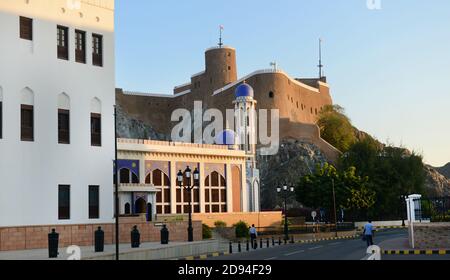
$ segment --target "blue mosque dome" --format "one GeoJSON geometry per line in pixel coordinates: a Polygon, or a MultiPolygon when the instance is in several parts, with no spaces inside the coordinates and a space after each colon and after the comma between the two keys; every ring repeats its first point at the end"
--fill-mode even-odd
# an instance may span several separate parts
{"type": "Polygon", "coordinates": [[[224,130],[217,135],[215,141],[217,145],[235,145],[235,132],[231,130],[224,130]]]}
{"type": "Polygon", "coordinates": [[[245,83],[243,83],[236,88],[235,95],[236,98],[241,97],[254,97],[254,92],[253,88],[249,85],[245,83]]]}

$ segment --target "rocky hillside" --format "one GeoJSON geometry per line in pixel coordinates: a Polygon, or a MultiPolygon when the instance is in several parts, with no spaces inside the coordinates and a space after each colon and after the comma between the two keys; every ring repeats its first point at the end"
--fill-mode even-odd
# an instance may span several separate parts
{"type": "Polygon", "coordinates": [[[118,104],[117,109],[117,129],[119,138],[136,139],[141,139],[164,140],[168,140],[168,138],[164,135],[156,133],[152,127],[148,125],[141,121],[135,119],[131,117],[123,111],[121,107],[118,104]]]}
{"type": "Polygon", "coordinates": [[[449,163],[443,167],[439,168],[437,168],[438,171],[447,178],[450,179],[450,163],[449,163]]]}
{"type": "Polygon", "coordinates": [[[450,179],[449,179],[440,173],[437,169],[430,166],[425,166],[427,177],[426,181],[425,186],[428,192],[428,195],[432,197],[449,196],[450,196],[450,179]]]}
{"type": "Polygon", "coordinates": [[[290,184],[295,184],[300,177],[310,174],[314,171],[317,165],[321,165],[328,161],[327,159],[315,145],[306,142],[294,140],[285,140],[281,142],[279,153],[273,156],[258,156],[258,162],[260,171],[261,187],[261,204],[262,209],[272,209],[278,205],[280,201],[277,197],[276,188],[278,186],[285,183],[290,184]]]}

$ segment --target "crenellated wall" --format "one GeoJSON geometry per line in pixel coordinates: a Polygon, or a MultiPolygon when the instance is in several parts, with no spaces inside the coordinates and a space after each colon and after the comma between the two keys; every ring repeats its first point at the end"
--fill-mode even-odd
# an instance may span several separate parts
{"type": "Polygon", "coordinates": [[[279,109],[280,116],[288,125],[284,125],[280,132],[280,138],[299,137],[305,136],[320,144],[321,148],[326,149],[328,154],[333,154],[331,158],[336,157],[335,149],[328,147],[320,137],[315,134],[317,129],[316,122],[321,109],[325,106],[333,103],[330,93],[330,89],[325,78],[320,79],[294,79],[281,70],[270,69],[256,71],[238,80],[237,75],[236,50],[230,47],[208,49],[205,53],[205,70],[192,76],[189,83],[175,87],[173,95],[156,95],[141,93],[132,93],[120,89],[116,89],[116,100],[123,110],[132,117],[151,125],[156,131],[163,134],[170,135],[172,128],[178,122],[171,122],[171,115],[174,110],[182,108],[192,111],[194,107],[194,101],[201,101],[204,109],[219,109],[225,117],[226,109],[234,109],[235,89],[244,81],[254,88],[257,105],[256,109],[279,109]],[[304,132],[297,132],[293,134],[293,127],[298,124],[297,129],[307,128],[304,132]],[[307,125],[313,125],[316,129],[312,129],[307,125]],[[308,126],[300,126],[304,123],[308,126]],[[308,134],[311,130],[313,134],[308,134]]]}

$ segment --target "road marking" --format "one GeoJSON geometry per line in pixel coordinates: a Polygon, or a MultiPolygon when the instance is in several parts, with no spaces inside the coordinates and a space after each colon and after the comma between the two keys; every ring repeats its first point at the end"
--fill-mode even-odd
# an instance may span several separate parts
{"type": "Polygon", "coordinates": [[[289,256],[302,253],[306,251],[302,250],[299,250],[299,251],[292,252],[287,254],[285,254],[285,256],[289,256]]]}
{"type": "Polygon", "coordinates": [[[322,246],[319,246],[315,247],[309,248],[309,250],[314,250],[319,249],[324,247],[322,246]]]}
{"type": "Polygon", "coordinates": [[[273,260],[277,258],[278,257],[271,257],[273,258],[264,259],[267,261],[273,260]]]}
{"type": "Polygon", "coordinates": [[[328,245],[333,245],[331,246],[342,244],[342,242],[334,242],[336,243],[331,243],[328,245]]]}

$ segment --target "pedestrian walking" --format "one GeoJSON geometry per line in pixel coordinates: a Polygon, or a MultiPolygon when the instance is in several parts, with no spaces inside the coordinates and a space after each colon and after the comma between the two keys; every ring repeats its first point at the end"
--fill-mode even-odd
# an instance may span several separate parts
{"type": "Polygon", "coordinates": [[[253,224],[251,228],[249,230],[251,241],[252,247],[253,249],[257,249],[257,244],[256,240],[257,236],[257,231],[255,225],[253,224]]]}
{"type": "Polygon", "coordinates": [[[374,228],[370,219],[367,224],[364,226],[363,237],[367,243],[367,247],[374,245],[373,240],[374,232],[374,228]]]}

